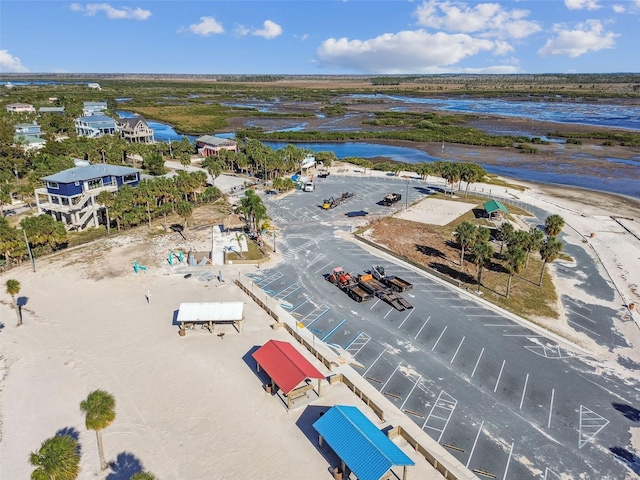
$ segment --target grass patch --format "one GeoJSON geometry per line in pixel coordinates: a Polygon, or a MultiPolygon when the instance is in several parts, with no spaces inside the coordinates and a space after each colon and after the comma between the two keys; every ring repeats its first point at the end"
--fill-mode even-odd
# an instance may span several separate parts
{"type": "Polygon", "coordinates": [[[247,243],[248,251],[242,253],[242,257],[239,256],[238,253],[234,252],[227,253],[226,256],[227,261],[239,262],[246,261],[252,262],[253,261],[257,261],[265,259],[268,255],[264,253],[257,243],[252,240],[247,239],[247,243]]]}
{"type": "Polygon", "coordinates": [[[504,180],[499,178],[494,174],[488,174],[485,176],[484,183],[498,186],[502,186],[502,187],[515,189],[519,191],[524,191],[527,189],[524,186],[510,183],[504,180]]]}

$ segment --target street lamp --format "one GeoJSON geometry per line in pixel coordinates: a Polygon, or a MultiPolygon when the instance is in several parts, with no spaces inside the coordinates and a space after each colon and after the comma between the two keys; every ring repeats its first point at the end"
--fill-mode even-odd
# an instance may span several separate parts
{"type": "Polygon", "coordinates": [[[273,252],[276,253],[276,233],[274,229],[273,234],[273,252]]]}
{"type": "Polygon", "coordinates": [[[409,183],[407,180],[406,185],[406,189],[405,206],[405,210],[409,209],[408,208],[408,195],[409,187],[409,183]]]}

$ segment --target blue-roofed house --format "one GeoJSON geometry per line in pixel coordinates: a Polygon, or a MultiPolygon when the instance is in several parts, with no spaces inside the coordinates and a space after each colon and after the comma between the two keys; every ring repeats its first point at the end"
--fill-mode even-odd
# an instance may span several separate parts
{"type": "Polygon", "coordinates": [[[391,476],[390,470],[395,466],[403,466],[403,472],[402,478],[406,479],[407,472],[406,467],[416,465],[413,461],[355,406],[336,405],[331,408],[312,425],[320,435],[320,446],[324,440],[342,461],[342,470],[349,468],[359,480],[378,480],[391,476]]]}
{"type": "Polygon", "coordinates": [[[42,135],[41,126],[34,122],[32,123],[22,123],[14,125],[15,133],[18,135],[26,135],[39,137],[42,135]]]}
{"type": "Polygon", "coordinates": [[[42,178],[46,186],[35,189],[36,205],[40,214],[45,213],[52,215],[55,219],[64,223],[67,227],[81,230],[88,226],[96,226],[107,221],[103,206],[99,205],[96,199],[100,192],[105,191],[115,192],[123,185],[136,186],[140,180],[140,170],[134,168],[104,164],[94,164],[74,167],[42,178]]]}
{"type": "Polygon", "coordinates": [[[75,129],[78,136],[84,136],[92,138],[96,138],[108,134],[112,134],[116,133],[116,124],[114,119],[105,115],[90,115],[75,119],[75,129]]]}
{"type": "Polygon", "coordinates": [[[65,110],[65,106],[52,106],[48,107],[41,107],[39,108],[39,112],[40,114],[47,113],[54,113],[63,114],[65,110]]]}
{"type": "Polygon", "coordinates": [[[83,116],[97,115],[101,115],[103,111],[107,110],[108,106],[106,101],[93,102],[90,101],[83,102],[83,116]]]}

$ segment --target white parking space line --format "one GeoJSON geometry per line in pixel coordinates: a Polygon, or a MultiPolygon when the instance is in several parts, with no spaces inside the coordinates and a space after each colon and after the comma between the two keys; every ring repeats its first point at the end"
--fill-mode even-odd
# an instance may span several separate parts
{"type": "Polygon", "coordinates": [[[431,316],[429,316],[423,325],[414,337],[414,340],[417,339],[418,336],[430,320],[431,316]]]}
{"type": "Polygon", "coordinates": [[[460,343],[457,348],[450,362],[450,364],[452,364],[460,349],[465,339],[464,335],[462,339],[460,342],[460,343]]]}
{"type": "Polygon", "coordinates": [[[601,335],[587,328],[576,322],[572,321],[571,320],[567,318],[567,322],[576,326],[577,327],[589,332],[596,336],[600,337],[601,335]]]}
{"type": "Polygon", "coordinates": [[[473,370],[471,374],[471,378],[473,378],[474,375],[478,366],[485,349],[484,347],[483,347],[480,353],[473,370]]]}
{"type": "Polygon", "coordinates": [[[394,312],[394,308],[391,308],[383,318],[386,318],[393,310],[394,312]]]}
{"type": "Polygon", "coordinates": [[[306,268],[310,268],[311,266],[326,257],[325,256],[324,254],[319,254],[309,263],[308,263],[306,268]]]}
{"type": "Polygon", "coordinates": [[[503,360],[501,368],[493,391],[495,393],[497,390],[503,371],[506,361],[507,360],[503,360]]]}
{"type": "Polygon", "coordinates": [[[466,466],[468,468],[472,457],[479,438],[481,432],[483,427],[484,421],[485,420],[483,420],[478,431],[474,442],[467,461],[466,466]]]}
{"type": "Polygon", "coordinates": [[[503,477],[503,480],[506,480],[509,466],[513,451],[514,443],[512,443],[510,449],[506,465],[505,470],[503,477]]]}
{"type": "Polygon", "coordinates": [[[414,385],[407,396],[405,400],[400,407],[401,411],[403,409],[406,403],[418,384],[421,380],[421,375],[419,375],[414,385]]]}
{"type": "Polygon", "coordinates": [[[595,323],[593,324],[597,323],[596,321],[579,313],[574,311],[569,308],[565,307],[565,310],[581,317],[585,319],[590,322],[595,323]]]}
{"type": "Polygon", "coordinates": [[[313,273],[317,273],[316,274],[325,269],[333,263],[334,262],[330,262],[328,263],[319,269],[315,272],[313,273]]]}
{"type": "Polygon", "coordinates": [[[399,330],[402,326],[413,312],[416,309],[411,309],[411,311],[407,315],[403,321],[402,321],[398,327],[399,330]]]}
{"type": "Polygon", "coordinates": [[[552,391],[550,405],[548,420],[547,428],[550,428],[552,415],[555,392],[555,389],[552,389],[552,391]]]}
{"type": "Polygon", "coordinates": [[[380,301],[379,297],[374,304],[370,307],[370,310],[372,310],[380,301]]]}
{"type": "Polygon", "coordinates": [[[446,331],[448,327],[449,326],[445,326],[443,330],[438,338],[435,343],[431,350],[434,351],[434,350],[442,337],[446,331]]]}
{"type": "Polygon", "coordinates": [[[387,380],[382,386],[380,389],[381,392],[385,390],[384,389],[387,385],[393,376],[402,364],[402,362],[400,362],[394,370],[387,380]]]}
{"type": "Polygon", "coordinates": [[[563,299],[569,301],[575,305],[580,308],[582,308],[589,311],[590,312],[592,312],[592,310],[585,306],[581,305],[580,305],[572,299],[568,297],[566,297],[563,299]]]}
{"type": "Polygon", "coordinates": [[[529,378],[529,374],[526,375],[525,383],[523,389],[520,403],[519,408],[519,410],[521,410],[523,405],[524,400],[527,386],[529,378]]]}
{"type": "Polygon", "coordinates": [[[386,349],[384,349],[374,361],[365,371],[363,375],[364,377],[368,372],[382,356],[386,351],[386,349]]]}

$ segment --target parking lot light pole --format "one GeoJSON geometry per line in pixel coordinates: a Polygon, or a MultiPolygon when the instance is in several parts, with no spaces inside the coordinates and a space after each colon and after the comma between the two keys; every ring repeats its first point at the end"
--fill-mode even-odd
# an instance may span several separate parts
{"type": "Polygon", "coordinates": [[[409,183],[407,180],[406,185],[406,189],[405,206],[405,210],[409,209],[408,208],[408,195],[409,183]]]}
{"type": "Polygon", "coordinates": [[[273,236],[273,252],[276,253],[276,233],[274,229],[273,236]]]}

